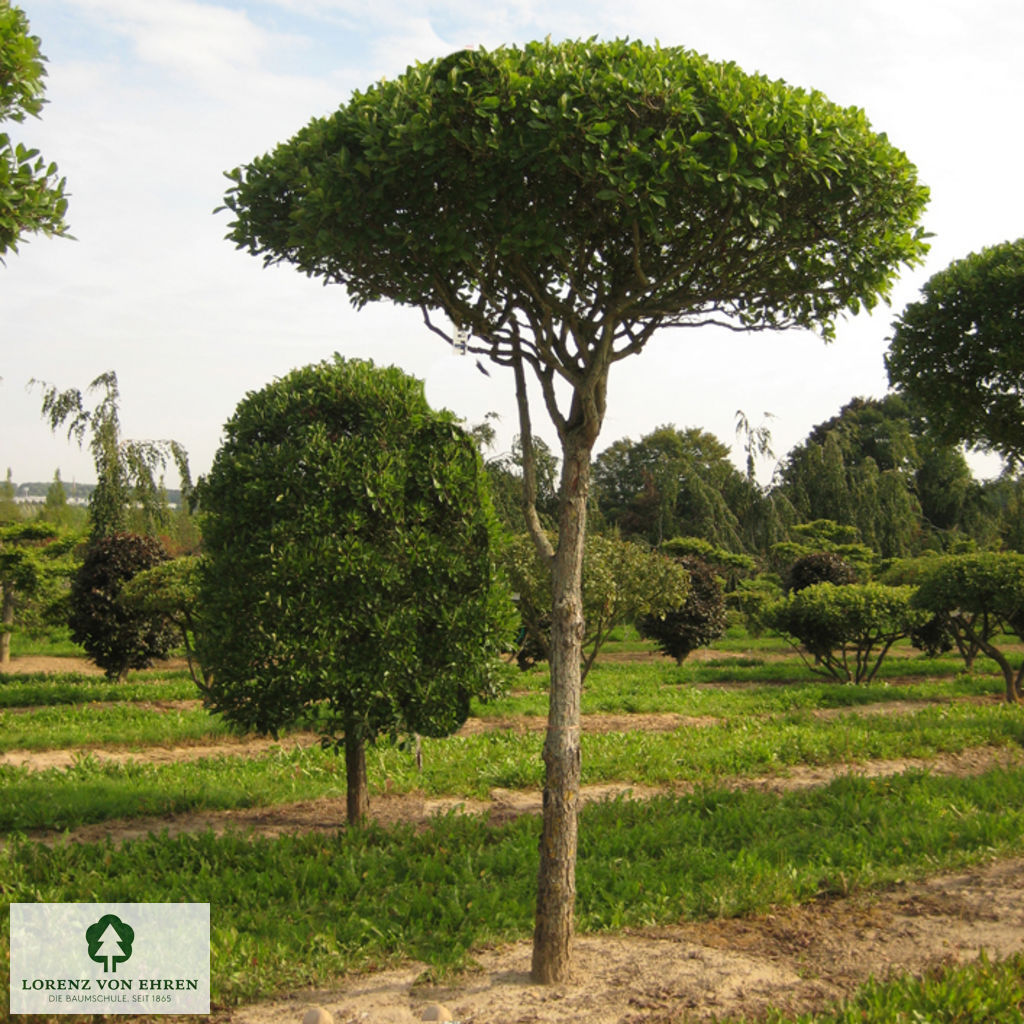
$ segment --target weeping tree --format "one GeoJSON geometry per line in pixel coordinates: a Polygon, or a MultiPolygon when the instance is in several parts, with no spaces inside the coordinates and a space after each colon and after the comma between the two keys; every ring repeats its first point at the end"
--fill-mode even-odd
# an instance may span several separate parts
{"type": "Polygon", "coordinates": [[[551,567],[551,692],[532,977],[543,984],[566,980],[571,960],[580,769],[581,576],[591,455],[605,416],[611,365],[640,353],[658,330],[719,324],[740,331],[812,327],[831,337],[836,317],[886,297],[899,265],[918,263],[926,247],[917,223],[928,197],[908,159],[870,126],[864,112],[678,48],[588,40],[466,51],[412,66],[396,79],[373,84],[269,153],[231,172],[225,204],[233,215],[228,237],[268,264],[289,262],[308,275],[343,285],[356,307],[384,299],[420,308],[429,329],[510,370],[518,402],[524,473],[523,508],[535,545],[551,567]],[[556,545],[551,543],[537,515],[528,373],[535,378],[562,448],[556,545]]]}

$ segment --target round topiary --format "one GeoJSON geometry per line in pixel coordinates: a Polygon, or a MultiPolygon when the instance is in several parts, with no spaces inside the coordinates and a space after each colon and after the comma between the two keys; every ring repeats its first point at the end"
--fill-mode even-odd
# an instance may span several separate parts
{"type": "Polygon", "coordinates": [[[791,566],[787,575],[785,587],[787,593],[794,593],[816,584],[826,582],[838,585],[852,584],[857,581],[856,573],[852,566],[836,553],[823,551],[809,554],[800,558],[791,566]]]}
{"type": "Polygon", "coordinates": [[[168,556],[162,544],[154,538],[128,533],[118,533],[99,538],[90,544],[81,567],[74,577],[71,588],[69,624],[72,639],[83,646],[89,656],[104,670],[109,678],[123,680],[129,669],[149,667],[153,658],[164,658],[175,643],[174,629],[162,615],[147,614],[134,609],[119,599],[124,583],[138,573],[167,560],[168,556]]]}
{"type": "Polygon", "coordinates": [[[711,644],[725,632],[727,622],[724,595],[719,579],[707,563],[695,556],[685,556],[677,560],[686,568],[690,578],[690,591],[683,606],[661,615],[645,615],[636,624],[642,637],[655,640],[660,650],[681,664],[692,650],[711,644]]]}

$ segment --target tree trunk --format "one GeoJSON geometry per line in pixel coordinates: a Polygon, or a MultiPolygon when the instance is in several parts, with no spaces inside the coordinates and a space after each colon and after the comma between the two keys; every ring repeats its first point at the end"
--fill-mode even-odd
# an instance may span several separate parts
{"type": "Polygon", "coordinates": [[[552,571],[551,677],[548,728],[543,753],[546,772],[531,980],[544,985],[568,981],[574,924],[577,823],[581,769],[580,734],[581,659],[584,624],[581,589],[587,494],[589,487],[591,442],[564,442],[558,545],[552,571]]]}
{"type": "Polygon", "coordinates": [[[0,585],[0,605],[2,605],[2,623],[4,628],[0,633],[0,664],[9,664],[10,656],[11,628],[14,622],[15,603],[13,587],[0,585]]]}
{"type": "Polygon", "coordinates": [[[368,812],[369,804],[365,749],[365,743],[356,727],[348,724],[345,734],[345,743],[347,814],[348,824],[353,825],[360,824],[368,812]]]}

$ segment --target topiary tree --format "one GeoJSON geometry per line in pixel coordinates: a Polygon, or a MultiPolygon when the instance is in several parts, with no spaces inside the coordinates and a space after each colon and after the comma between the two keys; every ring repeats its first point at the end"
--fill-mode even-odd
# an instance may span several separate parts
{"type": "Polygon", "coordinates": [[[122,588],[133,576],[166,560],[168,556],[159,540],[135,534],[117,533],[95,539],[87,548],[83,562],[71,585],[69,625],[72,639],[83,646],[87,653],[106,673],[109,678],[123,681],[129,669],[150,667],[153,659],[166,657],[174,645],[175,632],[162,614],[136,610],[121,601],[122,588]]]}
{"type": "Polygon", "coordinates": [[[191,677],[200,689],[206,690],[208,678],[195,652],[195,638],[199,630],[199,614],[200,556],[183,556],[165,561],[139,572],[124,584],[120,598],[123,605],[140,615],[161,616],[176,629],[185,650],[191,677]]]}
{"type": "Polygon", "coordinates": [[[915,606],[942,618],[954,635],[961,650],[974,646],[998,663],[1005,682],[1005,699],[1012,704],[1021,700],[1024,662],[1016,669],[1011,665],[1005,645],[998,642],[999,634],[1006,630],[1024,640],[1024,555],[1016,553],[981,552],[947,556],[933,560],[922,576],[914,601],[915,606]]]}
{"type": "MultiPolygon", "coordinates": [[[[665,556],[614,536],[590,535],[584,551],[583,574],[584,633],[582,647],[581,679],[585,679],[601,648],[614,628],[649,614],[662,614],[685,599],[689,591],[689,577],[681,565],[665,556]]],[[[521,535],[509,539],[503,547],[503,560],[506,573],[518,596],[517,603],[523,630],[518,659],[522,668],[550,657],[551,645],[550,593],[551,577],[549,568],[539,556],[530,536],[521,535]]]]}
{"type": "Polygon", "coordinates": [[[811,669],[844,682],[868,682],[873,679],[893,643],[927,620],[928,615],[910,604],[915,591],[910,587],[892,587],[877,583],[838,585],[824,581],[789,594],[768,612],[768,621],[772,627],[796,639],[815,659],[811,669]]]}
{"type": "Polygon", "coordinates": [[[692,650],[709,645],[724,634],[727,625],[725,602],[722,586],[712,568],[696,556],[684,556],[677,560],[688,572],[690,579],[690,591],[684,604],[660,615],[647,613],[638,620],[637,626],[641,635],[655,641],[662,652],[676,660],[680,666],[692,650]]]}
{"type": "Polygon", "coordinates": [[[496,526],[477,447],[450,414],[430,410],[421,383],[397,370],[339,358],[297,370],[244,399],[225,428],[225,440],[200,488],[205,556],[201,567],[199,657],[208,677],[206,703],[234,723],[273,735],[302,716],[311,720],[326,744],[345,748],[348,821],[359,822],[368,808],[365,746],[381,734],[449,735],[465,722],[472,697],[490,691],[493,661],[514,630],[507,595],[496,579],[496,526]]]}
{"type": "Polygon", "coordinates": [[[269,263],[288,261],[306,274],[344,285],[356,305],[386,299],[420,308],[430,328],[452,343],[468,334],[465,349],[512,370],[519,411],[527,527],[552,574],[551,689],[532,977],[539,983],[561,983],[568,979],[572,938],[581,760],[579,719],[583,628],[582,570],[592,452],[604,421],[611,366],[639,353],[659,330],[718,324],[740,331],[807,327],[832,335],[835,318],[887,296],[899,266],[918,262],[927,247],[917,223],[928,197],[907,157],[872,129],[862,111],[684,50],[626,41],[586,40],[460,51],[371,86],[266,155],[230,173],[231,239],[269,263]],[[526,374],[535,375],[562,449],[556,548],[536,515],[535,461],[526,374]]]}
{"type": "Polygon", "coordinates": [[[822,551],[805,555],[795,561],[788,571],[785,583],[785,590],[790,593],[796,592],[818,583],[826,582],[838,585],[851,584],[857,582],[857,574],[853,567],[835,552],[822,551]]]}

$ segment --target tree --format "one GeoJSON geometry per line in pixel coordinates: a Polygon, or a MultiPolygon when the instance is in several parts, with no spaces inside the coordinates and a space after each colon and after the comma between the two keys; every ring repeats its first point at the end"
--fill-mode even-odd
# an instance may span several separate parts
{"type": "Polygon", "coordinates": [[[947,556],[933,561],[924,572],[914,600],[915,606],[940,616],[954,635],[961,651],[976,647],[997,662],[1004,677],[1006,702],[1013,703],[1021,701],[1024,663],[1015,670],[1010,663],[1004,648],[997,643],[998,635],[1003,629],[1013,633],[1020,639],[1024,639],[1024,556],[1016,553],[979,552],[971,554],[947,556]]]}
{"type": "Polygon", "coordinates": [[[209,675],[200,664],[195,648],[195,637],[199,631],[200,611],[199,606],[200,556],[183,556],[161,562],[136,574],[124,584],[120,597],[121,604],[140,616],[161,616],[178,631],[185,651],[191,677],[201,691],[209,685],[209,675]]]}
{"type": "Polygon", "coordinates": [[[172,462],[180,475],[182,500],[187,500],[191,486],[187,455],[183,447],[174,440],[122,440],[119,414],[119,388],[116,374],[109,370],[91,382],[88,391],[102,391],[102,397],[94,409],[86,409],[81,391],[71,389],[61,392],[54,386],[32,381],[43,388],[42,413],[54,431],[66,425],[69,440],[73,437],[81,448],[87,432],[98,483],[89,497],[90,539],[94,539],[127,531],[131,525],[148,534],[155,534],[169,523],[169,509],[160,474],[172,462]]]}
{"type": "Polygon", "coordinates": [[[82,564],[71,585],[69,623],[72,639],[83,646],[89,656],[105,671],[108,678],[123,681],[130,669],[150,667],[153,659],[166,657],[173,645],[175,634],[162,614],[135,610],[120,600],[123,588],[136,574],[167,560],[167,555],[161,543],[153,538],[131,533],[117,533],[94,539],[88,544],[82,564]]]}
{"type": "Polygon", "coordinates": [[[200,573],[198,657],[207,676],[206,701],[237,725],[273,734],[306,715],[329,745],[345,748],[348,821],[359,822],[368,807],[365,747],[381,734],[449,735],[467,718],[471,698],[489,692],[496,655],[513,636],[510,602],[495,577],[496,526],[476,445],[451,416],[428,407],[421,383],[396,370],[339,358],[295,371],[243,399],[225,428],[225,440],[200,488],[205,554],[200,573]]]}
{"type": "Polygon", "coordinates": [[[681,665],[692,650],[709,645],[724,634],[727,624],[723,589],[712,568],[700,559],[692,556],[684,556],[678,560],[690,576],[690,591],[684,603],[659,614],[645,614],[638,620],[637,627],[642,636],[655,640],[660,650],[681,665]]]}
{"type": "MultiPolygon", "coordinates": [[[[6,132],[0,132],[0,261],[7,252],[16,252],[18,243],[26,233],[41,232],[48,235],[68,235],[68,229],[64,219],[67,207],[64,178],[58,178],[57,165],[45,161],[36,150],[14,142],[6,132]]],[[[37,117],[45,103],[43,84],[45,59],[40,52],[40,40],[29,33],[29,25],[24,13],[7,0],[0,0],[0,124],[7,121],[22,123],[29,116],[37,117]]]]}
{"type": "Polygon", "coordinates": [[[815,659],[812,669],[844,682],[870,682],[876,674],[892,644],[926,621],[929,616],[910,605],[915,592],[911,586],[893,587],[878,583],[840,584],[821,582],[791,593],[769,611],[768,620],[772,627],[797,639],[815,659]]]}
{"type": "Polygon", "coordinates": [[[980,250],[953,263],[927,280],[920,300],[907,306],[896,322],[885,364],[891,385],[922,409],[936,435],[950,444],[960,442],[999,453],[1012,464],[1024,460],[1024,238],[980,250]]]}
{"type": "Polygon", "coordinates": [[[10,642],[19,610],[29,600],[56,601],[58,588],[73,573],[74,565],[71,553],[78,538],[70,532],[46,523],[29,522],[0,526],[0,664],[8,663],[10,658],[10,642]]]}
{"type": "MultiPolygon", "coordinates": [[[[689,577],[683,566],[660,554],[613,536],[591,535],[587,539],[583,560],[582,596],[585,628],[582,645],[581,680],[585,679],[603,645],[614,628],[649,615],[661,615],[680,605],[688,597],[689,577]]],[[[503,547],[503,560],[509,580],[519,596],[517,602],[527,647],[532,656],[529,661],[551,659],[550,565],[539,556],[531,537],[521,535],[511,538],[503,547]]],[[[528,660],[520,659],[521,666],[528,660]]]]}
{"type": "Polygon", "coordinates": [[[641,351],[658,329],[719,324],[738,330],[813,328],[830,337],[836,316],[886,297],[899,265],[918,262],[926,247],[917,222],[928,197],[908,159],[871,128],[863,112],[677,48],[588,40],[461,51],[373,85],[265,156],[231,172],[225,206],[234,214],[229,237],[269,264],[287,261],[309,275],[344,285],[357,307],[384,298],[422,309],[428,327],[451,343],[468,331],[467,349],[512,370],[520,417],[527,526],[552,575],[551,688],[532,977],[543,984],[567,980],[571,956],[580,775],[580,652],[584,628],[581,583],[591,456],[604,419],[610,366],[641,351]],[[533,372],[562,447],[556,548],[535,513],[533,438],[526,372],[533,372]],[[437,322],[437,310],[449,317],[451,329],[437,322]]]}

